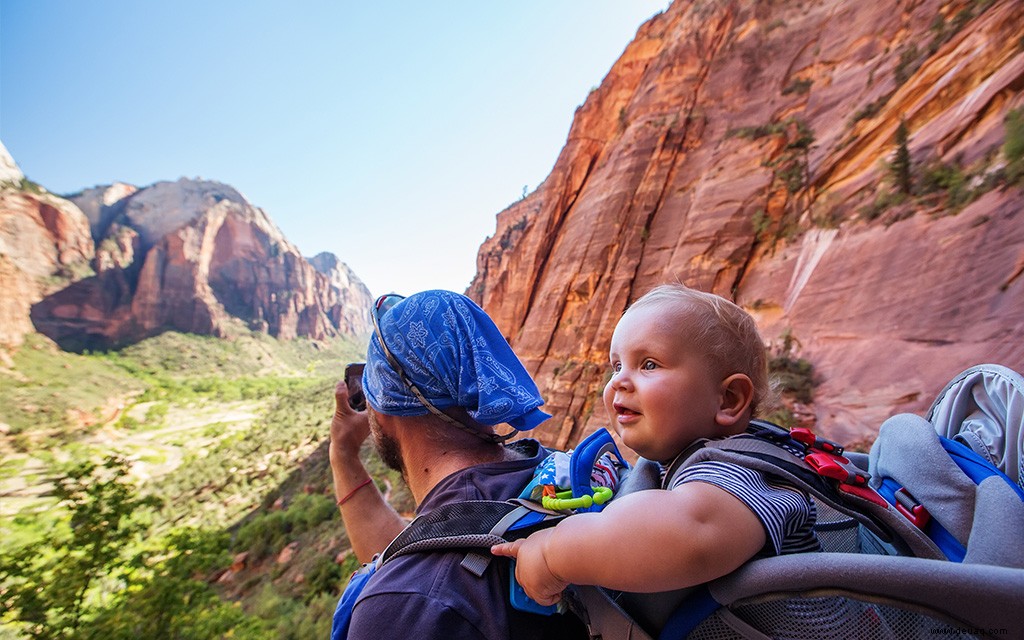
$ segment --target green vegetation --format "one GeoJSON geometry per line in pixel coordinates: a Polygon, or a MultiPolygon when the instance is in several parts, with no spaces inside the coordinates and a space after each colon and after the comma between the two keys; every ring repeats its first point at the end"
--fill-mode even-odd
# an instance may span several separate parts
{"type": "Polygon", "coordinates": [[[39,335],[29,334],[25,343],[12,357],[14,367],[11,371],[0,370],[3,382],[0,386],[0,421],[9,425],[13,446],[23,450],[33,444],[65,441],[107,417],[116,410],[118,402],[144,388],[131,374],[107,361],[58,351],[53,345],[39,335]]]}
{"type": "Polygon", "coordinates": [[[911,163],[911,158],[908,147],[908,132],[905,120],[901,119],[895,134],[896,150],[892,162],[888,165],[892,181],[897,191],[903,194],[910,194],[912,190],[911,163]]]}
{"type": "Polygon", "coordinates": [[[800,344],[788,329],[769,352],[768,367],[773,389],[781,396],[780,401],[766,411],[766,418],[783,426],[792,427],[795,421],[791,407],[793,402],[810,403],[814,398],[814,390],[819,382],[815,379],[813,365],[807,360],[795,355],[795,348],[800,344]]]}
{"type": "Polygon", "coordinates": [[[813,84],[813,79],[798,78],[790,82],[786,87],[782,89],[782,95],[796,94],[801,95],[807,94],[813,84]]]}
{"type": "Polygon", "coordinates": [[[1018,184],[1024,181],[1024,107],[1008,111],[1005,121],[1005,139],[1003,147],[1003,151],[1006,161],[1005,173],[1007,181],[1012,184],[1018,184]]]}
{"type": "Polygon", "coordinates": [[[770,199],[781,187],[787,194],[786,207],[779,220],[774,220],[763,208],[755,212],[752,218],[755,236],[759,242],[765,242],[773,246],[779,239],[791,237],[795,233],[797,221],[810,206],[811,200],[808,155],[815,139],[814,134],[806,122],[798,118],[789,118],[782,121],[734,129],[727,132],[727,137],[739,137],[750,140],[756,140],[766,137],[781,136],[783,145],[780,152],[762,162],[762,166],[772,170],[772,179],[766,195],[770,199]]]}
{"type": "MultiPolygon", "coordinates": [[[[11,355],[12,367],[0,370],[0,421],[10,427],[0,437],[0,488],[5,496],[0,507],[0,621],[2,638],[301,638],[326,635],[333,608],[347,575],[356,568],[331,493],[325,443],[333,403],[332,387],[345,362],[363,359],[363,347],[349,342],[277,341],[255,333],[230,340],[167,333],[115,352],[74,355],[59,351],[37,335],[11,355]],[[232,554],[244,549],[249,557],[235,582],[216,581],[232,563],[232,554]],[[279,562],[276,555],[288,546],[292,559],[279,562]]],[[[366,465],[402,513],[411,510],[413,501],[396,474],[386,469],[366,448],[366,465]]]]}

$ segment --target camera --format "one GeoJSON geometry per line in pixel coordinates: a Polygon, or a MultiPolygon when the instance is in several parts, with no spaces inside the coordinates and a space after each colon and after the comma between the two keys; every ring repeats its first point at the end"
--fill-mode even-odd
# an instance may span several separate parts
{"type": "Polygon", "coordinates": [[[366,409],[366,400],[362,385],[362,375],[365,367],[365,363],[349,363],[345,369],[345,380],[349,395],[348,402],[350,407],[358,411],[362,411],[366,409]]]}

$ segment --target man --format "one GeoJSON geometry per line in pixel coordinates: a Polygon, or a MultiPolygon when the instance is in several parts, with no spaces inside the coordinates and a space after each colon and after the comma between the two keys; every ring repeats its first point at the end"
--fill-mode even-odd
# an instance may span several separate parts
{"type": "MultiPolygon", "coordinates": [[[[330,458],[338,504],[354,551],[361,562],[367,562],[401,532],[406,523],[384,500],[358,458],[360,446],[369,434],[384,462],[402,473],[422,514],[445,504],[469,500],[502,500],[519,493],[547,453],[534,440],[504,441],[519,431],[529,430],[550,416],[537,408],[543,403],[534,383],[490,318],[467,297],[447,291],[428,291],[408,297],[382,296],[373,309],[375,330],[369,346],[363,384],[369,408],[363,413],[349,408],[346,384],[336,386],[336,410],[331,428],[330,458]],[[506,423],[512,431],[499,435],[494,427],[506,423]]],[[[587,636],[580,620],[568,615],[543,616],[514,610],[509,603],[509,565],[503,561],[492,561],[480,578],[462,566],[463,552],[403,554],[382,566],[370,579],[353,608],[348,637],[356,639],[416,638],[461,639],[573,638],[587,636]]]]}

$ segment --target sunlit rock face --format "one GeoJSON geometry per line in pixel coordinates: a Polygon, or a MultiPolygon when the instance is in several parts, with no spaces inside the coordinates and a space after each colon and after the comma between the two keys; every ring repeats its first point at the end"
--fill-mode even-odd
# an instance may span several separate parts
{"type": "Polygon", "coordinates": [[[330,252],[322,252],[307,260],[313,267],[328,277],[330,283],[338,291],[338,303],[330,311],[331,318],[343,333],[356,336],[367,335],[373,331],[370,313],[373,302],[371,292],[346,263],[330,252]]]}
{"type": "Polygon", "coordinates": [[[32,306],[70,281],[89,275],[94,252],[87,219],[72,203],[42,191],[26,191],[6,182],[0,186],[0,345],[16,346],[22,343],[25,334],[33,330],[29,315],[32,306]]]}
{"type": "Polygon", "coordinates": [[[217,182],[183,179],[173,182],[161,182],[141,189],[121,184],[93,188],[69,197],[95,241],[94,276],[82,279],[34,304],[30,316],[36,328],[70,350],[124,344],[168,329],[221,336],[240,328],[258,330],[286,340],[300,336],[317,339],[366,333],[366,325],[358,320],[366,315],[365,288],[352,273],[349,280],[357,290],[355,294],[340,290],[326,275],[317,271],[286,238],[262,210],[251,205],[235,188],[217,182]]]}
{"type": "Polygon", "coordinates": [[[872,439],[884,417],[900,411],[924,412],[947,380],[971,364],[993,361],[1024,370],[1024,198],[1020,187],[1001,182],[1006,113],[1024,105],[1023,2],[1001,0],[979,9],[970,2],[868,3],[838,0],[806,3],[676,2],[642,27],[602,83],[577,111],[567,141],[549,177],[530,195],[498,214],[496,232],[482,245],[470,294],[493,316],[539,384],[555,417],[536,431],[547,443],[565,447],[608,422],[598,397],[607,375],[607,348],[617,319],[631,302],[658,283],[679,282],[731,298],[755,315],[765,340],[774,341],[787,332],[797,340],[797,354],[813,362],[820,382],[812,410],[818,431],[845,442],[872,439]],[[913,195],[895,195],[897,131],[904,122],[913,195]]]}

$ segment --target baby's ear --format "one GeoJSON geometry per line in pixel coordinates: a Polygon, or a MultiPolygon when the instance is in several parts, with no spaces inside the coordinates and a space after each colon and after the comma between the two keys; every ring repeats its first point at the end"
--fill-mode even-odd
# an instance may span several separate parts
{"type": "Polygon", "coordinates": [[[723,380],[720,386],[720,405],[716,417],[716,422],[722,427],[732,427],[744,419],[749,419],[749,409],[753,399],[754,389],[751,379],[746,374],[736,373],[723,380]]]}

